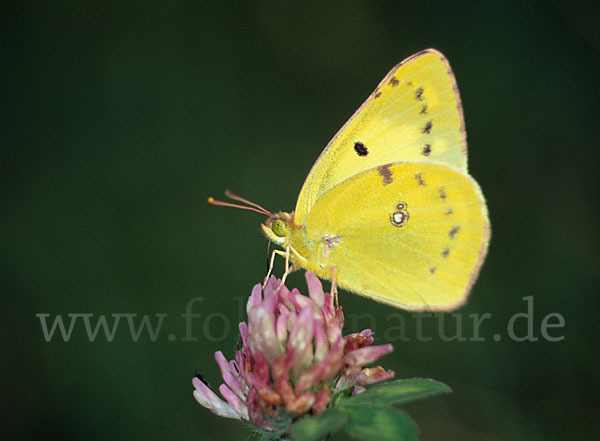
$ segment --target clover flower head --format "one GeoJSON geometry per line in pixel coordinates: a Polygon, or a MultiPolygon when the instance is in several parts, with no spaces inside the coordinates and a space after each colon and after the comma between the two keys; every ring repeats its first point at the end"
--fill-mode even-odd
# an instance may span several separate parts
{"type": "Polygon", "coordinates": [[[392,345],[373,346],[373,332],[369,330],[342,336],[344,318],[341,308],[334,307],[329,293],[324,293],[321,283],[313,273],[305,272],[309,296],[302,295],[297,289],[290,290],[273,275],[263,288],[259,283],[254,287],[247,303],[248,322],[239,323],[242,346],[229,362],[220,350],[214,354],[220,368],[224,383],[218,387],[224,401],[198,377],[193,379],[194,396],[200,404],[220,416],[248,421],[264,430],[275,430],[278,418],[290,415],[294,418],[307,413],[316,415],[322,413],[338,393],[359,394],[365,389],[361,386],[393,378],[395,372],[379,367],[366,367],[383,355],[392,351],[392,345]]]}

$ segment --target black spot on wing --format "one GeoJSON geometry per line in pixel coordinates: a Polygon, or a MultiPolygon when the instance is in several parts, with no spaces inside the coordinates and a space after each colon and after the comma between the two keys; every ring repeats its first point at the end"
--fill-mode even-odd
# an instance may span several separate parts
{"type": "Polygon", "coordinates": [[[442,186],[439,190],[439,195],[440,199],[445,200],[447,196],[446,195],[445,189],[442,186]]]}
{"type": "Polygon", "coordinates": [[[416,173],[414,177],[417,182],[419,186],[426,186],[426,184],[423,178],[422,173],[416,173]]]}
{"type": "Polygon", "coordinates": [[[449,232],[449,234],[448,234],[451,239],[454,239],[455,235],[459,232],[460,228],[460,226],[454,226],[449,232]]]}
{"type": "Polygon", "coordinates": [[[445,260],[448,257],[450,250],[447,246],[442,252],[441,255],[445,260]]]}
{"type": "Polygon", "coordinates": [[[378,172],[383,179],[383,184],[384,186],[389,184],[393,182],[392,173],[392,172],[389,165],[385,165],[378,168],[378,172]]]}
{"type": "Polygon", "coordinates": [[[393,87],[397,86],[399,83],[399,81],[394,77],[392,77],[389,82],[389,84],[393,87]]]}
{"type": "Polygon", "coordinates": [[[355,142],[354,145],[354,149],[358,155],[359,156],[367,156],[369,152],[368,151],[367,147],[361,142],[355,142]]]}
{"type": "Polygon", "coordinates": [[[374,99],[379,98],[381,96],[381,92],[379,91],[374,95],[374,99]]]}
{"type": "Polygon", "coordinates": [[[425,134],[429,134],[431,132],[432,126],[432,121],[430,120],[431,121],[427,121],[421,130],[421,133],[425,134]]]}
{"type": "Polygon", "coordinates": [[[427,104],[423,104],[421,109],[419,113],[419,114],[423,114],[423,115],[427,114],[428,105],[427,104]]]}
{"type": "Polygon", "coordinates": [[[420,100],[418,101],[423,101],[424,97],[423,96],[424,89],[421,87],[420,87],[416,90],[415,95],[415,99],[420,100]]]}
{"type": "Polygon", "coordinates": [[[424,156],[428,157],[431,153],[431,145],[426,143],[422,150],[423,157],[424,156]]]}

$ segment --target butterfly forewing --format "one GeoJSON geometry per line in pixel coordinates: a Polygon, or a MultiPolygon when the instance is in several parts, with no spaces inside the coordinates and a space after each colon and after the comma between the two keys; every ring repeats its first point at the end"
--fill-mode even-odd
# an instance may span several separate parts
{"type": "Polygon", "coordinates": [[[325,192],[346,179],[365,170],[381,165],[395,162],[406,161],[444,164],[466,172],[466,152],[465,133],[459,94],[450,66],[442,54],[434,50],[426,50],[402,62],[391,71],[366,101],[331,141],[314,165],[302,188],[296,207],[296,223],[302,224],[314,204],[325,192]]]}
{"type": "Polygon", "coordinates": [[[337,282],[342,287],[382,302],[413,310],[442,310],[455,308],[463,302],[478,272],[486,252],[489,238],[489,227],[485,204],[478,186],[470,177],[446,166],[424,163],[396,163],[365,171],[346,180],[324,194],[311,209],[306,221],[305,231],[312,246],[308,260],[312,270],[323,277],[330,278],[332,265],[337,267],[337,282]]]}

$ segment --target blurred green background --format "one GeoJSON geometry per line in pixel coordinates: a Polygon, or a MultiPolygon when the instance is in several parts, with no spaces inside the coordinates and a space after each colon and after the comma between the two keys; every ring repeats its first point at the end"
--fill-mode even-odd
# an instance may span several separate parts
{"type": "MultiPolygon", "coordinates": [[[[381,361],[400,377],[425,376],[447,382],[455,393],[404,407],[419,424],[422,440],[583,440],[598,437],[600,363],[597,340],[599,223],[598,182],[600,99],[600,16],[593,2],[374,2],[340,1],[316,3],[234,2],[43,2],[2,2],[1,132],[2,227],[2,334],[3,396],[6,439],[69,440],[246,440],[249,432],[241,424],[212,415],[193,401],[191,379],[198,370],[216,387],[221,376],[211,354],[220,349],[232,357],[244,299],[265,274],[267,249],[256,214],[208,206],[205,198],[229,188],[273,210],[292,210],[302,182],[323,147],[395,63],[421,50],[433,46],[449,57],[462,94],[468,134],[470,170],[487,196],[493,231],[490,252],[467,305],[461,309],[464,334],[472,332],[468,314],[493,314],[480,331],[486,341],[415,341],[415,316],[403,312],[410,342],[394,342],[396,351],[381,361]],[[155,343],[146,334],[134,343],[123,323],[110,343],[102,336],[90,343],[80,321],[69,342],[44,340],[38,313],[59,314],[167,314],[155,343]],[[493,340],[514,314],[527,311],[524,296],[533,296],[535,334],[544,316],[555,311],[565,317],[565,327],[550,333],[566,337],[560,342],[493,340]],[[200,295],[192,330],[198,341],[181,341],[186,328],[181,316],[190,300],[200,295]]],[[[382,344],[394,309],[341,292],[350,331],[373,325],[382,344]],[[372,312],[375,322],[359,314],[372,312]]],[[[436,336],[437,322],[425,320],[424,334],[436,336]]],[[[306,290],[302,274],[295,274],[289,284],[306,290]]],[[[519,335],[526,333],[525,321],[518,322],[519,335]]]]}

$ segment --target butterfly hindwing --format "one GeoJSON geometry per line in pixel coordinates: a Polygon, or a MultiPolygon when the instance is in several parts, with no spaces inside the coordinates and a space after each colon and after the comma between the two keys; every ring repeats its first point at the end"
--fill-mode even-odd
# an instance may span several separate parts
{"type": "Polygon", "coordinates": [[[301,190],[295,211],[297,224],[302,224],[314,204],[328,190],[348,178],[365,170],[381,165],[395,162],[406,161],[444,164],[465,172],[467,164],[465,134],[461,103],[453,74],[447,61],[441,53],[431,49],[417,54],[397,65],[384,79],[372,94],[330,142],[312,168],[301,190]]]}
{"type": "Polygon", "coordinates": [[[469,176],[446,166],[426,163],[394,163],[365,171],[346,180],[324,194],[312,208],[306,220],[305,230],[310,248],[304,248],[310,269],[322,277],[331,278],[331,266],[336,266],[339,286],[382,302],[413,310],[441,310],[454,308],[463,302],[478,273],[487,249],[489,230],[486,206],[478,186],[469,176]]]}

